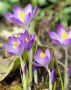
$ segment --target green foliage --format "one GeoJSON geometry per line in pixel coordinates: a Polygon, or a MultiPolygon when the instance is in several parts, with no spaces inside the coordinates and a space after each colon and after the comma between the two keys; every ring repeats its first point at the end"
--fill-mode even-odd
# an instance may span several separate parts
{"type": "Polygon", "coordinates": [[[20,1],[18,0],[4,0],[0,1],[0,16],[4,15],[6,13],[10,10],[11,10],[12,6],[16,4],[20,4],[20,1]]]}
{"type": "Polygon", "coordinates": [[[10,7],[9,3],[0,1],[0,15],[2,15],[6,13],[10,7]]]}
{"type": "Polygon", "coordinates": [[[40,0],[42,1],[38,0],[31,0],[31,3],[34,5],[38,4],[40,6],[46,5],[47,4],[47,0],[40,0]]]}
{"type": "Polygon", "coordinates": [[[47,0],[51,2],[51,3],[55,3],[59,1],[60,0],[47,0]]]}

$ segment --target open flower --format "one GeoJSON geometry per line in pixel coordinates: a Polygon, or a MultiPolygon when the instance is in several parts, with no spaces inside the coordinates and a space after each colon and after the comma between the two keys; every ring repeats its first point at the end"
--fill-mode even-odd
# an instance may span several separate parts
{"type": "Polygon", "coordinates": [[[29,31],[25,31],[25,32],[20,34],[20,39],[22,42],[24,49],[25,50],[29,51],[32,47],[34,43],[36,38],[36,34],[33,34],[31,37],[28,32],[29,31]]]}
{"type": "Polygon", "coordinates": [[[53,56],[53,53],[50,53],[49,49],[46,49],[44,53],[42,50],[38,49],[36,54],[34,56],[34,60],[39,64],[42,66],[47,67],[50,62],[53,58],[54,54],[53,56]]]}
{"type": "Polygon", "coordinates": [[[22,43],[18,38],[14,37],[9,37],[8,39],[8,43],[5,44],[4,47],[9,53],[16,55],[21,55],[23,51],[22,43]]]}
{"type": "Polygon", "coordinates": [[[9,20],[11,23],[21,26],[27,26],[34,17],[35,17],[38,10],[37,6],[36,5],[33,11],[32,8],[31,4],[29,4],[25,7],[24,11],[19,7],[18,6],[14,6],[13,9],[13,14],[9,13],[5,14],[5,18],[9,20]]]}
{"type": "Polygon", "coordinates": [[[66,31],[62,25],[59,25],[57,29],[57,33],[50,31],[49,34],[50,38],[57,44],[59,43],[64,46],[68,46],[66,45],[71,44],[71,31],[67,32],[69,31],[66,31]]]}

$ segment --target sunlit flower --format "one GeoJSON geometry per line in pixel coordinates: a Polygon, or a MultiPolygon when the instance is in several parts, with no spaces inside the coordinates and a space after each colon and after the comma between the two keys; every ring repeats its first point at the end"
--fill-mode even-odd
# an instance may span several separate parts
{"type": "Polygon", "coordinates": [[[57,44],[62,44],[60,45],[67,46],[69,44],[71,44],[71,31],[67,32],[69,31],[66,31],[62,25],[59,25],[57,29],[57,33],[50,31],[49,34],[50,38],[57,44]]]}
{"type": "Polygon", "coordinates": [[[9,53],[16,55],[21,55],[23,51],[23,48],[22,43],[18,38],[14,37],[9,37],[8,39],[8,43],[5,44],[4,47],[9,53]]]}
{"type": "Polygon", "coordinates": [[[25,31],[25,32],[20,34],[20,39],[22,42],[24,49],[25,50],[29,51],[32,47],[34,43],[36,38],[36,34],[33,34],[31,37],[28,32],[29,31],[25,31]]]}
{"type": "Polygon", "coordinates": [[[49,49],[46,49],[44,53],[42,50],[38,49],[36,54],[34,55],[34,59],[36,62],[42,66],[47,67],[50,62],[53,58],[54,55],[52,55],[54,54],[50,52],[49,49]]]}
{"type": "Polygon", "coordinates": [[[13,9],[13,14],[9,13],[5,14],[5,18],[9,20],[11,23],[21,26],[27,26],[30,22],[36,15],[38,10],[38,7],[36,5],[33,11],[31,4],[29,4],[25,7],[24,11],[19,7],[18,6],[14,6],[13,9]]]}

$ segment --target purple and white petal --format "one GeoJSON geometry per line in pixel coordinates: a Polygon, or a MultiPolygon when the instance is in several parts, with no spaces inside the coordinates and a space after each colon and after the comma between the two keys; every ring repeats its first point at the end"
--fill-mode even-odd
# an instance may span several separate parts
{"type": "Polygon", "coordinates": [[[13,8],[13,12],[16,16],[17,17],[19,18],[19,16],[22,11],[22,10],[19,6],[15,5],[13,8]]]}
{"type": "Polygon", "coordinates": [[[12,17],[15,18],[15,15],[8,13],[4,15],[6,19],[10,21],[12,23],[11,17],[12,19],[12,17]]]}
{"type": "Polygon", "coordinates": [[[24,8],[24,12],[27,16],[27,14],[32,13],[32,8],[31,4],[29,4],[24,8]]]}

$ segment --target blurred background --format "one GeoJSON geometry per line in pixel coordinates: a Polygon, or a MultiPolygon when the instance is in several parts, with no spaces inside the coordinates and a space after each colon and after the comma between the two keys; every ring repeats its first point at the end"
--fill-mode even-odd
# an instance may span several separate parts
{"type": "MultiPolygon", "coordinates": [[[[41,42],[41,43],[47,45],[48,43],[50,44],[49,40],[50,41],[48,34],[48,31],[51,30],[56,31],[56,29],[57,25],[61,23],[65,28],[67,30],[71,30],[71,0],[0,0],[0,58],[4,56],[5,55],[6,55],[5,51],[3,47],[4,44],[7,40],[9,36],[11,36],[15,35],[15,36],[19,35],[19,33],[23,32],[23,28],[21,27],[16,26],[12,24],[7,20],[4,18],[4,14],[9,12],[10,13],[14,12],[12,10],[14,5],[16,5],[20,6],[23,10],[24,8],[28,3],[32,4],[33,9],[37,3],[39,9],[37,15],[31,23],[30,22],[29,29],[31,30],[29,30],[31,34],[34,30],[37,34],[38,36],[39,34],[39,38],[41,42]]],[[[54,47],[55,49],[56,54],[57,58],[61,59],[59,58],[61,58],[61,54],[59,53],[58,53],[57,49],[60,49],[56,47],[54,47]]],[[[69,49],[69,55],[71,55],[71,48],[70,50],[71,46],[69,49]]],[[[2,90],[1,88],[0,90],[2,90]]],[[[3,90],[5,90],[4,88],[3,90]]],[[[70,61],[71,63],[71,60],[70,61]]]]}

